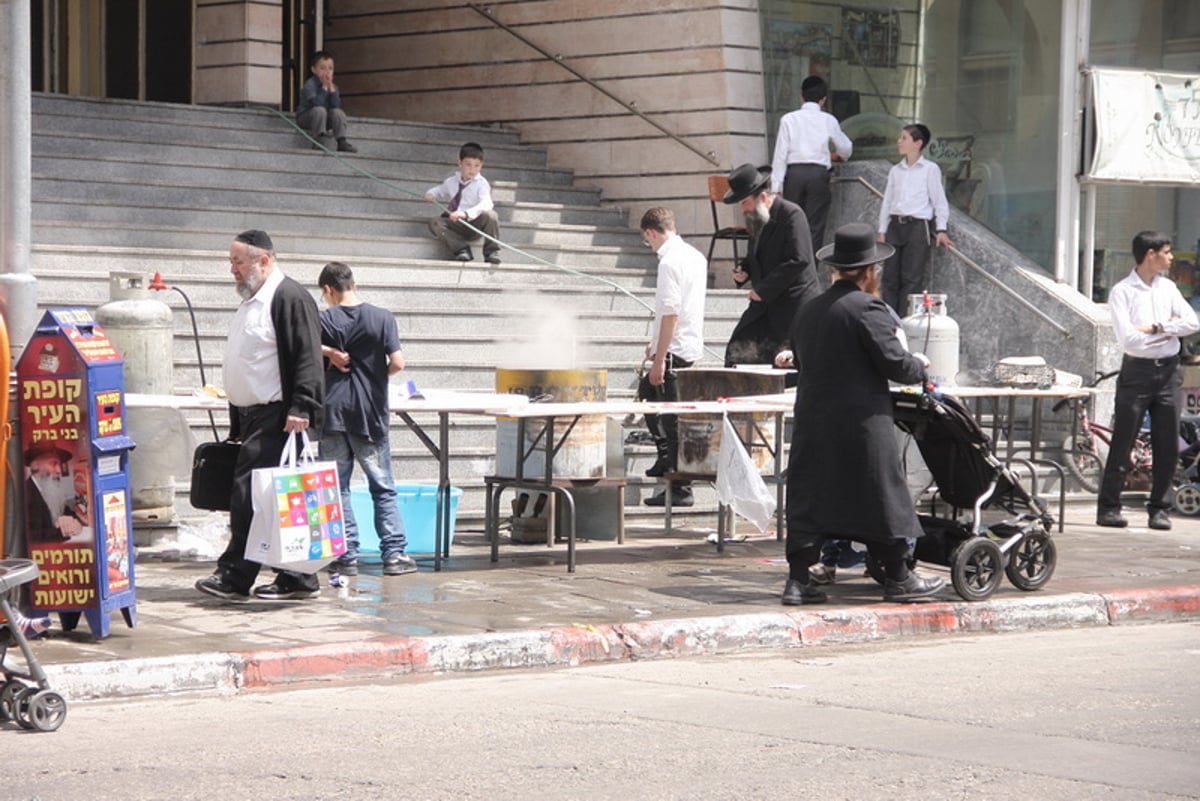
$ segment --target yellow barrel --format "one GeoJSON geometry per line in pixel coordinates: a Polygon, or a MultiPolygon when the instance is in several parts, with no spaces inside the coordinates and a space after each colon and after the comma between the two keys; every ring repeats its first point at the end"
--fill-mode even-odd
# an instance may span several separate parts
{"type": "MultiPolygon", "coordinates": [[[[496,374],[496,392],[527,395],[532,402],[540,399],[556,402],[597,402],[606,400],[607,370],[549,370],[498,368],[496,374]]],[[[571,428],[572,419],[558,419],[555,425],[555,442],[567,431],[572,431],[555,455],[553,476],[557,478],[596,478],[606,476],[606,417],[602,415],[585,415],[571,428]]],[[[500,417],[496,430],[496,476],[515,477],[518,454],[528,451],[542,429],[540,421],[534,419],[526,422],[525,443],[517,444],[517,420],[500,417]]],[[[545,471],[544,450],[545,443],[543,439],[525,459],[524,472],[525,477],[542,477],[545,471]]]]}

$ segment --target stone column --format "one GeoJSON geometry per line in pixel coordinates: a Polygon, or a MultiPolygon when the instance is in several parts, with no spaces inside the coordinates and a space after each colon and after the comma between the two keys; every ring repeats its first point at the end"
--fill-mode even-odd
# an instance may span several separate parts
{"type": "Polygon", "coordinates": [[[282,43],[283,39],[281,0],[197,0],[195,13],[196,49],[195,54],[194,101],[198,104],[232,105],[265,104],[278,107],[281,102],[282,43]]]}

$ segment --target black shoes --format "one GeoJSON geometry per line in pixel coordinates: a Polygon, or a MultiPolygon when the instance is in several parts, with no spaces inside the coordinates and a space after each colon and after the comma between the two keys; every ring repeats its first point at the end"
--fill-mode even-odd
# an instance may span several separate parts
{"type": "MultiPolygon", "coordinates": [[[[1119,510],[1102,510],[1097,513],[1096,525],[1104,527],[1125,528],[1128,524],[1127,519],[1123,517],[1119,510]]],[[[1151,526],[1153,527],[1153,514],[1151,526]]],[[[1169,528],[1169,519],[1167,527],[1169,528]]]]}
{"type": "MultiPolygon", "coordinates": [[[[676,486],[671,488],[671,501],[672,507],[690,507],[694,505],[693,493],[690,487],[680,487],[676,486]]],[[[665,507],[667,490],[664,489],[655,495],[644,500],[645,505],[653,507],[665,507]]]]}
{"type": "Polygon", "coordinates": [[[198,580],[194,585],[197,590],[207,595],[228,601],[237,602],[244,602],[249,600],[249,596],[226,582],[220,574],[214,574],[198,580]]]}
{"type": "Polygon", "coordinates": [[[468,262],[473,260],[473,253],[470,247],[465,247],[458,251],[452,256],[452,260],[463,262],[468,262]]]}
{"type": "Polygon", "coordinates": [[[899,582],[887,579],[884,584],[884,600],[890,602],[907,603],[928,598],[934,595],[944,587],[945,581],[941,577],[922,578],[911,572],[907,578],[899,582]]]}
{"type": "Polygon", "coordinates": [[[349,559],[339,558],[330,563],[327,569],[330,574],[339,574],[345,576],[356,576],[359,572],[358,560],[355,558],[349,559]]]}
{"type": "Polygon", "coordinates": [[[386,576],[397,576],[417,572],[418,566],[416,562],[410,557],[402,553],[388,555],[384,560],[383,565],[383,574],[386,576]]]}
{"type": "Polygon", "coordinates": [[[358,151],[356,147],[345,138],[341,138],[337,140],[337,146],[336,148],[338,152],[353,153],[357,153],[358,151]]]}
{"type": "Polygon", "coordinates": [[[1159,508],[1150,513],[1148,525],[1151,529],[1167,531],[1173,527],[1169,516],[1167,510],[1159,508]]]}
{"type": "Polygon", "coordinates": [[[319,587],[312,587],[306,586],[280,573],[272,583],[254,588],[253,597],[264,600],[303,600],[316,597],[319,593],[319,587]]]}
{"type": "Polygon", "coordinates": [[[826,593],[811,584],[802,583],[798,580],[789,578],[786,583],[781,599],[782,605],[789,606],[818,604],[825,603],[828,599],[826,593]]]}
{"type": "Polygon", "coordinates": [[[659,457],[655,463],[650,467],[646,469],[645,474],[648,477],[661,477],[671,470],[670,459],[665,457],[659,457]]]}
{"type": "Polygon", "coordinates": [[[499,265],[501,262],[499,255],[495,252],[490,253],[484,253],[484,261],[489,264],[494,265],[499,265]]]}

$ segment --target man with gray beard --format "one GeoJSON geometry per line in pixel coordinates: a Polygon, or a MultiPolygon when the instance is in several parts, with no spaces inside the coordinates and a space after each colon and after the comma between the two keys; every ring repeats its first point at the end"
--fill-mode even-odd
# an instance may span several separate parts
{"type": "Polygon", "coordinates": [[[778,352],[788,347],[789,330],[796,313],[803,304],[819,294],[809,226],[803,210],[797,205],[769,191],[771,167],[755,167],[748,163],[737,167],[729,176],[730,188],[723,199],[726,204],[738,203],[746,219],[751,235],[749,254],[742,265],[737,266],[733,275],[739,287],[750,281],[749,302],[727,345],[725,364],[730,367],[740,364],[772,364],[778,352]]]}
{"type": "MultiPolygon", "coordinates": [[[[284,444],[290,433],[307,431],[313,440],[321,438],[324,385],[318,308],[309,291],[278,269],[271,237],[259,229],[239,233],[231,244],[229,258],[236,291],[243,300],[234,317],[224,353],[224,383],[230,406],[230,439],[242,441],[234,470],[230,512],[230,540],[214,574],[196,581],[196,590],[227,601],[247,601],[262,565],[245,558],[244,553],[252,519],[251,474],[255,468],[278,466],[284,444]]],[[[279,570],[273,583],[254,588],[254,597],[267,600],[293,600],[314,597],[319,591],[317,577],[279,570]]]]}

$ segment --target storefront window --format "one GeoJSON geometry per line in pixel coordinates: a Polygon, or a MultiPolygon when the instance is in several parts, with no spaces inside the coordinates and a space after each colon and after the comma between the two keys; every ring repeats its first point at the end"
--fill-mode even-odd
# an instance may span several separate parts
{"type": "Polygon", "coordinates": [[[763,2],[764,68],[767,75],[771,145],[779,116],[797,106],[798,85],[806,74],[824,74],[834,91],[829,106],[855,141],[854,159],[898,159],[894,144],[901,126],[919,120],[930,127],[935,138],[927,153],[941,165],[952,204],[977,219],[1041,265],[1049,267],[1053,260],[1060,3],[1043,0],[903,0],[846,4],[769,1],[763,2]]]}

